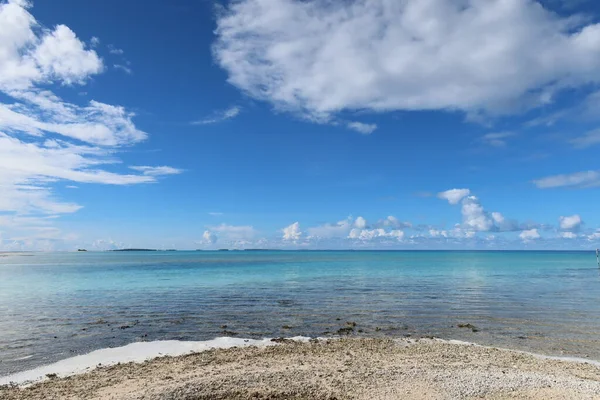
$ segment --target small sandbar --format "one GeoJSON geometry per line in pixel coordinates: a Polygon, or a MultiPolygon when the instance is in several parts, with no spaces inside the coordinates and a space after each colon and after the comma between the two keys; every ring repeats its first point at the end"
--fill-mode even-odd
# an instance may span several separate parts
{"type": "Polygon", "coordinates": [[[139,363],[139,359],[111,366],[100,366],[86,373],[61,378],[53,375],[43,382],[25,387],[3,387],[0,391],[0,398],[8,400],[25,399],[148,399],[152,400],[197,399],[465,399],[479,398],[500,399],[600,399],[600,366],[590,363],[540,358],[531,354],[487,347],[435,340],[346,339],[326,340],[309,340],[260,341],[246,347],[236,345],[228,348],[212,349],[185,355],[161,357],[139,363]]]}

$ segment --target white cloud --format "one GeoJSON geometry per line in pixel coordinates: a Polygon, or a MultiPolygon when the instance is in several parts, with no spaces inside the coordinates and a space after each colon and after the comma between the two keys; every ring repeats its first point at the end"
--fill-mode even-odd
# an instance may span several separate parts
{"type": "Polygon", "coordinates": [[[354,227],[359,228],[357,229],[362,229],[366,228],[367,224],[367,220],[360,216],[358,217],[357,217],[354,223],[354,227]]]}
{"type": "Polygon", "coordinates": [[[320,226],[308,228],[309,237],[314,238],[319,238],[324,239],[344,237],[348,235],[348,234],[352,228],[352,222],[349,218],[338,222],[335,224],[325,224],[320,226]]]}
{"type": "Polygon", "coordinates": [[[561,230],[575,232],[580,229],[583,222],[579,215],[576,214],[571,216],[560,216],[559,220],[560,228],[561,230]]]}
{"type": "Polygon", "coordinates": [[[224,214],[221,212],[208,212],[209,215],[214,216],[221,216],[224,214]]]}
{"type": "MultiPolygon", "coordinates": [[[[88,48],[67,26],[59,25],[52,29],[43,28],[29,12],[27,1],[0,2],[0,92],[4,98],[0,102],[0,212],[14,217],[55,215],[76,212],[82,205],[59,199],[53,194],[53,184],[58,181],[123,185],[154,182],[156,174],[131,174],[114,172],[120,161],[115,157],[122,146],[130,146],[146,139],[147,134],[137,129],[132,120],[134,114],[121,107],[94,101],[82,105],[66,102],[51,91],[58,85],[64,86],[81,85],[104,70],[102,60],[93,49],[88,48]]],[[[32,240],[53,240],[59,232],[56,228],[44,229],[44,237],[40,237],[39,229],[30,228],[32,240]]],[[[91,39],[92,47],[98,44],[98,39],[91,39]]],[[[30,242],[22,239],[20,246],[30,242]]],[[[16,227],[12,227],[13,231],[21,231],[16,227]]],[[[65,238],[73,235],[65,233],[65,238]]]]}
{"type": "Polygon", "coordinates": [[[55,134],[92,144],[106,146],[130,145],[144,140],[148,137],[146,133],[137,129],[132,121],[134,114],[125,110],[123,107],[110,105],[92,100],[87,106],[81,107],[64,101],[49,91],[33,89],[27,91],[9,91],[4,93],[19,102],[11,104],[0,104],[0,129],[9,132],[19,132],[28,136],[40,137],[47,133],[55,134]]]}
{"type": "Polygon", "coordinates": [[[283,240],[288,241],[296,241],[300,239],[302,235],[302,231],[301,233],[300,228],[299,222],[296,222],[282,229],[283,235],[283,240]]]}
{"type": "Polygon", "coordinates": [[[218,238],[215,234],[208,230],[206,230],[203,234],[203,242],[206,244],[214,244],[217,242],[218,238]]]}
{"type": "Polygon", "coordinates": [[[579,236],[575,233],[571,232],[561,232],[559,236],[565,239],[575,239],[579,236]]]}
{"type": "Polygon", "coordinates": [[[431,238],[440,238],[463,239],[470,239],[476,236],[476,232],[469,228],[464,228],[458,223],[453,229],[447,230],[430,229],[428,232],[431,238]]]}
{"type": "Polygon", "coordinates": [[[446,230],[442,230],[430,229],[429,231],[429,235],[432,237],[436,238],[440,237],[444,237],[444,238],[448,237],[448,233],[446,230]]]}
{"type": "Polygon", "coordinates": [[[370,134],[374,132],[377,128],[377,124],[367,124],[359,122],[349,122],[345,125],[349,128],[363,134],[370,134]]]}
{"type": "Polygon", "coordinates": [[[491,215],[492,218],[496,224],[502,224],[505,222],[505,218],[504,217],[501,213],[497,212],[492,212],[491,215]]]}
{"type": "Polygon", "coordinates": [[[90,75],[100,73],[103,68],[102,62],[94,50],[87,50],[84,43],[80,41],[70,29],[63,25],[56,26],[54,30],[40,29],[35,19],[26,9],[26,3],[11,1],[7,3],[0,3],[0,24],[3,28],[0,32],[0,90],[27,90],[35,84],[57,81],[67,85],[77,83],[81,83],[88,79],[90,75]]]}
{"type": "Polygon", "coordinates": [[[506,139],[515,135],[515,132],[499,132],[495,133],[489,133],[484,135],[481,139],[482,142],[488,145],[495,147],[502,147],[506,146],[506,139]]]}
{"type": "Polygon", "coordinates": [[[590,241],[596,241],[600,240],[600,230],[597,230],[597,231],[591,234],[587,235],[587,240],[590,241]]]}
{"type": "Polygon", "coordinates": [[[463,201],[461,210],[463,218],[463,225],[469,229],[486,232],[492,230],[494,223],[493,221],[480,203],[477,197],[473,196],[468,196],[463,201]]]}
{"type": "Polygon", "coordinates": [[[220,111],[216,113],[211,117],[191,122],[192,125],[200,125],[213,124],[225,121],[236,117],[241,112],[241,108],[237,106],[233,106],[223,111],[220,111]]]}
{"type": "Polygon", "coordinates": [[[600,82],[600,25],[581,18],[562,17],[546,9],[537,1],[475,0],[372,0],[343,2],[286,0],[241,0],[233,2],[218,16],[214,52],[217,63],[229,73],[229,82],[254,98],[268,101],[281,109],[298,112],[323,121],[343,110],[389,111],[394,110],[460,110],[470,114],[514,112],[546,104],[561,90],[600,82]]]}
{"type": "Polygon", "coordinates": [[[519,238],[526,242],[533,240],[539,239],[541,237],[537,229],[529,229],[531,230],[526,230],[522,231],[519,235],[519,238]]]}
{"type": "Polygon", "coordinates": [[[125,65],[119,64],[113,64],[113,67],[116,69],[121,70],[126,73],[130,75],[133,73],[132,69],[129,67],[125,65]]]}
{"type": "Polygon", "coordinates": [[[208,227],[210,230],[219,234],[219,236],[232,241],[238,241],[242,240],[247,241],[253,239],[256,235],[256,230],[251,226],[237,226],[225,224],[220,224],[222,225],[208,227]]]}
{"type": "Polygon", "coordinates": [[[456,205],[464,198],[470,194],[470,189],[451,189],[446,191],[438,193],[438,198],[447,200],[451,205],[456,205]]]}
{"type": "Polygon", "coordinates": [[[121,49],[115,47],[114,45],[110,44],[106,47],[108,47],[109,51],[110,54],[117,55],[123,55],[124,53],[125,52],[121,49]]]}
{"type": "Polygon", "coordinates": [[[100,43],[100,39],[97,37],[93,36],[90,40],[90,46],[94,48],[98,46],[100,43]]]}
{"type": "Polygon", "coordinates": [[[140,172],[144,175],[149,176],[157,176],[170,175],[179,174],[183,172],[183,170],[177,168],[166,166],[155,166],[157,167],[149,166],[130,166],[129,168],[140,172]]]}
{"type": "Polygon", "coordinates": [[[354,228],[349,232],[348,237],[350,239],[364,241],[371,241],[375,239],[388,238],[392,238],[401,241],[404,237],[404,232],[400,230],[396,230],[386,231],[382,228],[374,229],[364,229],[354,228]]]}
{"type": "Polygon", "coordinates": [[[565,187],[582,188],[587,188],[600,186],[600,171],[585,171],[569,174],[564,174],[545,177],[534,181],[533,182],[537,187],[541,189],[565,187]]]}
{"type": "Polygon", "coordinates": [[[91,50],[85,50],[84,45],[68,27],[64,25],[58,25],[53,32],[48,33],[44,35],[32,54],[42,72],[43,76],[62,80],[65,84],[80,83],[84,82],[91,74],[95,74],[102,71],[102,63],[95,51],[91,50]]]}
{"type": "Polygon", "coordinates": [[[412,223],[408,222],[403,222],[399,220],[395,217],[390,215],[384,219],[378,221],[375,225],[377,227],[383,227],[385,228],[390,227],[399,229],[404,228],[410,228],[412,227],[412,223]]]}
{"type": "Polygon", "coordinates": [[[487,212],[477,197],[472,195],[467,195],[471,192],[467,189],[453,189],[438,194],[439,198],[448,200],[452,204],[457,204],[461,202],[462,223],[460,226],[461,231],[459,236],[466,232],[488,232],[492,231],[499,232],[517,231],[526,230],[533,228],[538,228],[539,224],[520,224],[516,221],[505,218],[500,212],[487,212]]]}
{"type": "Polygon", "coordinates": [[[585,148],[590,147],[594,145],[600,144],[600,129],[597,129],[587,132],[583,135],[573,139],[569,141],[574,147],[579,148],[585,148]]]}

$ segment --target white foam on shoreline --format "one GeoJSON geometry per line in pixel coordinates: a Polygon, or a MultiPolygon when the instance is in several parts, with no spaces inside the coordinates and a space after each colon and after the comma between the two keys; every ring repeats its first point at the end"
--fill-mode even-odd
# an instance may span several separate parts
{"type": "MultiPolygon", "coordinates": [[[[278,344],[270,339],[257,340],[226,337],[221,337],[206,341],[178,341],[174,340],[168,341],[136,342],[120,347],[100,349],[84,355],[75,356],[48,365],[2,377],[0,377],[0,386],[13,383],[18,384],[32,383],[47,379],[46,374],[55,374],[62,377],[88,372],[101,364],[103,366],[110,366],[119,363],[135,362],[139,363],[162,356],[176,356],[205,351],[212,349],[223,349],[235,347],[246,347],[251,346],[264,347],[278,344]]],[[[307,341],[311,338],[298,336],[289,339],[299,341],[307,341]]]]}

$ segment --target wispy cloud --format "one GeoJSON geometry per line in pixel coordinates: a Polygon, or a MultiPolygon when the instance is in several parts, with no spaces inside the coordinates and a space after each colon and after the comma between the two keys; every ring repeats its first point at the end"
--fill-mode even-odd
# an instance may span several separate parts
{"type": "Polygon", "coordinates": [[[563,174],[545,177],[532,182],[539,188],[542,189],[566,187],[575,188],[587,188],[600,186],[600,171],[589,170],[591,171],[585,171],[568,174],[563,174]]]}
{"type": "Polygon", "coordinates": [[[184,170],[176,168],[167,166],[130,166],[129,168],[140,172],[144,175],[149,176],[158,176],[169,175],[180,174],[184,170]]]}
{"type": "Polygon", "coordinates": [[[129,67],[125,65],[119,64],[113,64],[113,67],[116,69],[121,70],[130,75],[133,73],[132,69],[129,67]]]}
{"type": "Polygon", "coordinates": [[[351,129],[363,134],[370,134],[374,132],[377,128],[377,124],[367,124],[359,122],[348,122],[346,126],[350,129],[351,129]]]}
{"type": "Polygon", "coordinates": [[[489,133],[482,136],[480,140],[485,144],[490,146],[497,147],[502,147],[506,146],[506,139],[515,136],[515,132],[498,132],[494,133],[489,133]]]}
{"type": "Polygon", "coordinates": [[[213,124],[225,121],[234,118],[240,114],[241,108],[237,106],[233,106],[223,111],[216,112],[213,116],[209,117],[199,120],[191,122],[192,125],[200,125],[213,124]]]}
{"type": "Polygon", "coordinates": [[[124,50],[117,48],[112,44],[108,44],[109,53],[115,55],[122,55],[124,54],[124,50]]]}
{"type": "MultiPolygon", "coordinates": [[[[133,121],[135,115],[123,107],[94,101],[81,105],[64,101],[51,90],[56,86],[83,85],[92,77],[104,71],[105,66],[93,47],[98,45],[98,40],[92,38],[89,46],[78,38],[72,30],[64,25],[58,25],[53,30],[39,29],[39,24],[29,11],[27,2],[12,1],[0,4],[0,21],[12,21],[3,25],[0,47],[0,91],[7,99],[0,102],[0,213],[13,217],[16,223],[25,221],[22,217],[40,218],[75,212],[83,206],[57,197],[54,192],[54,184],[58,182],[127,185],[155,182],[163,167],[150,167],[135,174],[113,172],[114,165],[121,162],[116,156],[122,147],[134,145],[147,139],[147,133],[137,129],[133,121]]],[[[40,229],[24,224],[19,228],[11,227],[23,239],[30,231],[33,244],[37,240],[54,240],[61,237],[56,229],[40,229]]],[[[62,237],[73,237],[64,233],[62,237]]]]}
{"type": "Polygon", "coordinates": [[[250,240],[256,238],[257,232],[252,226],[246,225],[240,226],[223,224],[216,226],[209,226],[207,231],[218,234],[218,236],[230,241],[241,240],[250,240]]]}
{"type": "Polygon", "coordinates": [[[575,148],[579,148],[581,149],[590,147],[596,145],[600,144],[600,129],[595,129],[587,132],[583,135],[576,138],[570,140],[570,142],[575,148]]]}

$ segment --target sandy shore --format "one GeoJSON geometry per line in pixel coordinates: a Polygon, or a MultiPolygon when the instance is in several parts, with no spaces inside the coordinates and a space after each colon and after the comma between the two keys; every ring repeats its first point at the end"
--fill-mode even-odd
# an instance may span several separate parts
{"type": "Polygon", "coordinates": [[[99,368],[85,374],[64,378],[54,378],[26,388],[4,387],[0,389],[0,398],[4,400],[25,399],[297,399],[471,399],[479,398],[500,399],[600,399],[600,367],[592,364],[542,359],[522,353],[470,345],[453,344],[437,340],[344,339],[308,343],[288,342],[275,346],[222,349],[176,357],[163,357],[139,364],[131,363],[99,368]]]}

